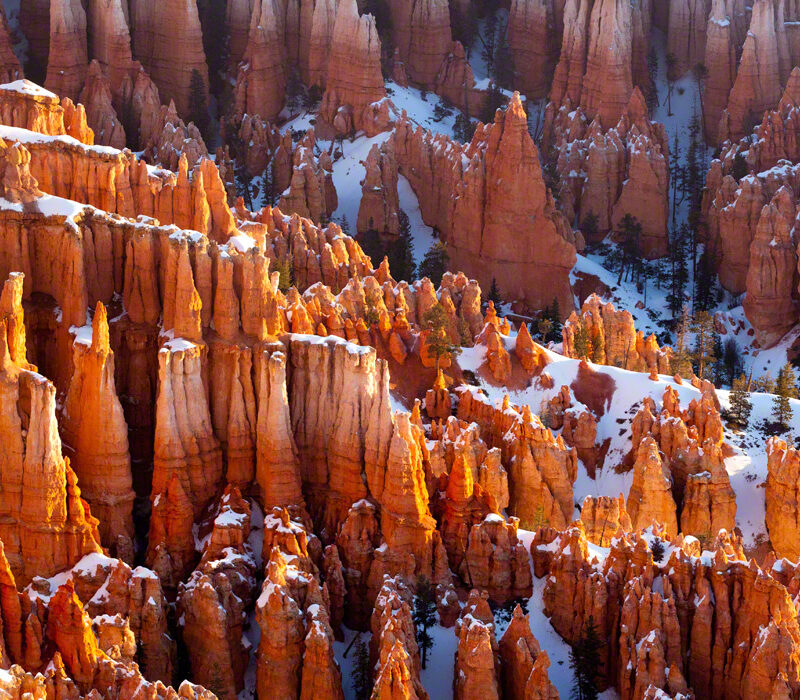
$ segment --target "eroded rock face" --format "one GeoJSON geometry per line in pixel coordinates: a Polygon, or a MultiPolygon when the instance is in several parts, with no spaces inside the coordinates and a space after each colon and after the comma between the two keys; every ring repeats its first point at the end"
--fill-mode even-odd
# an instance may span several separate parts
{"type": "Polygon", "coordinates": [[[753,4],[752,16],[735,81],[731,90],[727,109],[721,119],[717,137],[737,140],[748,133],[763,112],[774,107],[780,98],[782,85],[788,78],[790,62],[785,35],[783,12],[783,3],[776,4],[771,0],[759,0],[753,4]]]}
{"type": "Polygon", "coordinates": [[[614,538],[619,534],[631,531],[632,527],[631,520],[627,512],[624,497],[621,493],[618,498],[608,497],[603,496],[599,497],[587,496],[584,500],[581,510],[581,522],[585,530],[587,540],[599,546],[608,547],[614,538]]]}
{"type": "Polygon", "coordinates": [[[98,301],[89,338],[80,331],[74,343],[73,362],[75,368],[64,403],[61,424],[66,453],[71,456],[71,464],[81,484],[84,498],[91,504],[95,515],[100,521],[99,530],[103,546],[113,551],[131,551],[134,532],[132,510],[134,497],[128,441],[128,429],[116,390],[114,378],[114,354],[109,345],[109,333],[105,307],[98,301]]]}
{"type": "Polygon", "coordinates": [[[20,65],[19,60],[13,50],[13,41],[4,8],[0,10],[0,79],[2,79],[2,83],[9,83],[23,78],[23,73],[20,65]]]}
{"type": "Polygon", "coordinates": [[[401,0],[390,5],[392,21],[392,39],[399,52],[400,59],[403,63],[409,80],[427,89],[434,89],[437,75],[451,46],[450,25],[450,16],[448,3],[443,0],[425,0],[418,2],[407,0],[401,0]]]}
{"type": "Polygon", "coordinates": [[[276,16],[278,9],[274,0],[255,0],[250,20],[249,34],[242,62],[239,66],[236,87],[236,109],[239,114],[256,114],[267,120],[273,120],[283,108],[286,81],[286,61],[280,27],[276,16]]]}
{"type": "Polygon", "coordinates": [[[604,128],[601,121],[584,108],[573,109],[570,102],[559,109],[555,103],[550,103],[546,110],[543,142],[546,153],[552,154],[561,180],[559,204],[569,219],[583,223],[590,217],[595,217],[598,236],[602,237],[612,230],[618,230],[625,215],[633,216],[642,227],[641,247],[644,255],[650,258],[666,255],[668,242],[669,186],[668,143],[664,126],[648,119],[646,103],[640,90],[635,88],[616,125],[604,128]]]}
{"type": "Polygon", "coordinates": [[[644,529],[656,523],[663,526],[669,534],[676,535],[678,531],[675,502],[672,496],[670,477],[661,460],[656,442],[650,437],[645,437],[641,442],[637,452],[633,472],[633,480],[625,507],[630,515],[632,525],[636,529],[644,529]]]}
{"type": "Polygon", "coordinates": [[[243,643],[243,620],[255,594],[255,577],[256,563],[248,542],[250,530],[250,509],[236,488],[229,487],[221,499],[217,516],[200,564],[179,588],[178,607],[182,619],[183,637],[188,649],[193,677],[211,690],[220,698],[233,698],[244,686],[244,674],[250,658],[243,643]]]}
{"type": "Polygon", "coordinates": [[[26,585],[33,576],[47,576],[69,567],[85,554],[101,551],[97,519],[92,516],[88,504],[82,499],[75,474],[63,457],[55,413],[55,387],[42,376],[13,364],[7,342],[7,323],[4,319],[0,324],[0,387],[3,408],[0,429],[6,447],[2,455],[3,488],[0,507],[3,517],[0,526],[0,533],[11,570],[21,585],[26,585]]]}
{"type": "Polygon", "coordinates": [[[558,211],[543,181],[536,148],[528,134],[526,117],[519,95],[514,95],[505,113],[498,110],[494,123],[477,130],[471,143],[463,146],[444,137],[414,127],[402,118],[396,125],[392,140],[400,172],[406,176],[418,197],[424,222],[438,228],[447,242],[451,263],[488,288],[493,278],[507,280],[508,294],[534,308],[543,308],[557,297],[561,309],[569,309],[572,304],[567,275],[575,260],[575,238],[566,221],[558,211]],[[549,252],[545,259],[537,254],[544,246],[549,252]],[[537,231],[536,242],[527,239],[533,229],[537,231]]]}
{"type": "Polygon", "coordinates": [[[516,86],[531,99],[539,99],[547,95],[550,85],[550,77],[554,70],[560,49],[559,36],[557,30],[554,3],[550,0],[514,0],[511,4],[508,23],[508,41],[513,57],[516,82],[516,86]]]}
{"type": "Polygon", "coordinates": [[[798,528],[797,499],[798,479],[800,475],[800,460],[796,451],[785,442],[777,439],[771,439],[767,441],[768,475],[766,485],[766,522],[772,547],[779,556],[796,559],[800,554],[797,537],[798,528]]]}
{"type": "Polygon", "coordinates": [[[79,0],[54,0],[50,5],[50,19],[49,56],[47,64],[47,76],[45,80],[45,86],[62,97],[67,97],[76,102],[83,85],[88,61],[87,44],[87,20],[84,8],[79,0]]]}
{"type": "Polygon", "coordinates": [[[454,697],[462,700],[483,698],[500,699],[500,689],[498,678],[499,663],[497,642],[494,631],[494,619],[486,599],[473,589],[456,625],[456,633],[458,637],[458,646],[455,657],[454,686],[454,697]]]}
{"type": "Polygon", "coordinates": [[[518,604],[514,610],[511,622],[499,642],[503,694],[507,697],[532,697],[544,700],[558,700],[559,694],[549,679],[548,670],[550,664],[547,652],[542,649],[531,631],[528,614],[524,614],[518,604]]]}
{"type": "Polygon", "coordinates": [[[189,113],[191,81],[193,70],[199,73],[206,90],[208,85],[208,68],[203,50],[202,31],[196,3],[188,0],[166,3],[149,0],[136,0],[131,6],[130,20],[134,56],[145,68],[157,86],[163,101],[174,100],[179,114],[185,117],[189,113]]]}
{"type": "Polygon", "coordinates": [[[369,136],[378,133],[388,126],[388,105],[383,102],[385,114],[373,103],[378,103],[386,96],[380,65],[381,46],[374,19],[371,15],[359,16],[356,0],[344,0],[338,4],[330,47],[327,84],[319,115],[339,134],[347,134],[363,128],[369,136]]]}
{"type": "Polygon", "coordinates": [[[385,144],[380,147],[375,143],[364,162],[365,176],[361,183],[362,187],[362,195],[358,213],[357,232],[362,233],[372,230],[397,236],[399,232],[399,223],[398,170],[396,161],[392,152],[385,144]]]}
{"type": "Polygon", "coordinates": [[[612,365],[633,371],[670,374],[670,347],[659,348],[654,334],[645,339],[642,331],[636,331],[631,313],[626,310],[616,310],[612,303],[603,304],[599,297],[593,294],[584,301],[580,315],[574,312],[564,325],[564,355],[577,357],[575,346],[575,335],[581,328],[586,334],[591,344],[591,360],[596,363],[612,365]]]}
{"type": "Polygon", "coordinates": [[[556,629],[568,639],[581,634],[589,617],[611,642],[602,652],[602,682],[616,685],[624,697],[640,697],[647,685],[659,686],[674,695],[691,687],[698,693],[731,692],[749,698],[751,677],[761,692],[771,692],[777,675],[767,680],[765,672],[795,674],[796,661],[780,651],[768,662],[763,655],[782,646],[788,651],[797,621],[785,586],[753,563],[746,563],[739,541],[722,534],[711,544],[712,559],[701,559],[695,539],[675,540],[670,559],[654,566],[647,541],[638,536],[617,538],[603,563],[589,556],[582,530],[574,529],[561,537],[544,594],[546,611],[556,629]],[[737,640],[737,646],[725,653],[726,642],[720,642],[720,638],[737,640]],[[762,630],[760,637],[747,636],[756,629],[762,630]]]}

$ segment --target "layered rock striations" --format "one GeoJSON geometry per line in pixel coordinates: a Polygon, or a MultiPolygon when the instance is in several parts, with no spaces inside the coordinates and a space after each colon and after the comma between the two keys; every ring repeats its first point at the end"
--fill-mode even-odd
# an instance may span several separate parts
{"type": "Polygon", "coordinates": [[[370,15],[359,16],[356,0],[344,0],[338,3],[330,46],[327,83],[320,110],[320,116],[339,134],[346,134],[363,129],[369,136],[378,133],[388,126],[388,104],[382,101],[386,96],[380,64],[381,46],[374,18],[370,15]]]}
{"type": "Polygon", "coordinates": [[[601,121],[582,108],[574,109],[568,104],[557,111],[553,102],[548,105],[543,140],[545,151],[553,160],[560,177],[559,206],[569,219],[583,223],[594,216],[598,237],[604,237],[609,231],[618,230],[625,215],[631,215],[642,227],[640,243],[642,254],[649,258],[665,256],[668,248],[669,190],[669,151],[664,125],[649,121],[645,102],[641,92],[636,88],[615,127],[604,129],[601,121]]]}
{"type": "Polygon", "coordinates": [[[507,293],[532,308],[543,308],[557,298],[561,309],[572,307],[567,273],[575,261],[575,238],[565,218],[557,211],[551,194],[545,186],[536,148],[528,133],[525,113],[518,94],[512,98],[506,111],[498,111],[494,122],[477,130],[470,144],[464,145],[413,127],[408,120],[400,119],[391,140],[400,172],[406,176],[418,197],[425,222],[439,229],[447,243],[451,263],[477,279],[484,286],[490,285],[493,278],[506,280],[507,293]],[[545,248],[549,252],[545,258],[537,253],[545,248]]]}
{"type": "Polygon", "coordinates": [[[633,319],[629,311],[617,310],[611,302],[603,304],[599,297],[593,294],[584,301],[580,314],[574,311],[564,325],[564,354],[571,357],[577,357],[575,346],[576,333],[584,331],[591,347],[588,359],[598,364],[607,364],[638,372],[654,372],[658,374],[670,374],[670,351],[668,346],[660,348],[653,334],[645,338],[642,331],[636,331],[633,319]]]}

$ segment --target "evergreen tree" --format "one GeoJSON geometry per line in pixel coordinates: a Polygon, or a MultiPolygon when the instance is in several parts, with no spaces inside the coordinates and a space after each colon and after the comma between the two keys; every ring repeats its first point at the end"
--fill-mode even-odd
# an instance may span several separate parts
{"type": "Polygon", "coordinates": [[[591,340],[583,322],[579,321],[577,326],[574,328],[573,343],[575,354],[578,359],[593,359],[593,350],[591,340]]]}
{"type": "Polygon", "coordinates": [[[739,152],[734,156],[731,174],[737,182],[749,174],[749,168],[746,159],[743,153],[739,152]]]}
{"type": "Polygon", "coordinates": [[[438,374],[441,358],[451,358],[460,354],[461,348],[451,342],[448,333],[449,318],[447,312],[441,304],[437,303],[426,312],[423,317],[423,328],[426,332],[425,341],[426,350],[436,359],[436,370],[438,374]]]}
{"type": "Polygon", "coordinates": [[[293,284],[293,271],[290,257],[287,253],[287,255],[280,257],[275,264],[273,270],[279,272],[279,289],[282,293],[286,293],[290,289],[293,284]]]}
{"type": "Polygon", "coordinates": [[[415,624],[417,641],[421,654],[421,665],[423,669],[427,666],[428,653],[433,645],[433,639],[429,630],[435,623],[436,606],[435,602],[434,589],[426,576],[421,575],[418,579],[412,618],[415,624]]]}
{"type": "Polygon", "coordinates": [[[659,563],[662,561],[665,551],[665,547],[664,542],[660,539],[655,539],[651,545],[651,551],[654,563],[659,563]]]}
{"type": "Polygon", "coordinates": [[[725,413],[725,417],[730,424],[740,429],[746,429],[749,424],[749,420],[752,410],[752,404],[749,398],[749,393],[747,387],[748,382],[743,374],[733,380],[730,396],[730,409],[725,413]]]}
{"type": "Polygon", "coordinates": [[[715,306],[717,293],[716,277],[714,257],[709,250],[704,250],[698,263],[695,278],[695,283],[694,306],[695,311],[707,311],[715,306]]]}
{"type": "Polygon", "coordinates": [[[670,237],[669,254],[669,269],[670,285],[667,297],[667,302],[673,317],[677,318],[682,311],[685,301],[685,291],[689,278],[689,272],[686,260],[688,255],[687,248],[688,230],[685,224],[673,230],[670,237]]]}
{"type": "Polygon", "coordinates": [[[477,125],[472,122],[468,115],[462,112],[459,112],[455,119],[453,129],[454,138],[463,143],[467,143],[471,141],[477,125]]]}
{"type": "Polygon", "coordinates": [[[797,398],[797,379],[791,364],[787,363],[779,372],[775,387],[775,395],[773,399],[773,416],[778,427],[780,428],[781,432],[785,432],[788,428],[793,415],[793,410],[791,406],[790,399],[797,398]]]}
{"type": "Polygon", "coordinates": [[[589,242],[597,239],[599,235],[599,219],[594,213],[590,212],[585,216],[581,226],[580,227],[586,241],[589,242]]]}
{"type": "Polygon", "coordinates": [[[487,302],[489,301],[493,302],[495,307],[499,309],[499,305],[503,302],[497,282],[494,276],[487,296],[487,302]]]}
{"type": "Polygon", "coordinates": [[[548,318],[551,322],[551,328],[547,340],[554,342],[560,342],[562,339],[562,325],[558,298],[554,297],[552,304],[547,310],[549,314],[548,318]]]}
{"type": "Polygon", "coordinates": [[[195,123],[207,144],[210,140],[209,135],[210,118],[208,108],[206,85],[201,74],[197,69],[193,69],[190,80],[189,111],[189,120],[195,123]]]}
{"type": "Polygon", "coordinates": [[[690,354],[688,350],[687,337],[690,330],[690,324],[687,306],[683,306],[681,317],[676,328],[676,335],[677,341],[671,359],[671,373],[689,378],[693,373],[690,354]]]}
{"type": "Polygon", "coordinates": [[[621,253],[621,258],[617,284],[621,283],[624,275],[626,281],[630,276],[635,282],[640,270],[639,264],[642,259],[640,241],[642,230],[641,224],[631,214],[625,214],[620,222],[617,234],[621,253]]]}
{"type": "Polygon", "coordinates": [[[594,700],[598,697],[597,676],[600,664],[600,650],[602,646],[592,615],[585,623],[582,638],[570,649],[570,665],[575,677],[575,685],[572,697],[578,700],[594,700]]]}
{"type": "Polygon", "coordinates": [[[714,346],[714,330],[713,317],[706,311],[700,311],[694,314],[691,325],[691,329],[695,336],[695,349],[693,355],[693,359],[697,369],[697,374],[699,378],[703,379],[707,368],[715,363],[717,359],[714,346]]]}
{"type": "Polygon", "coordinates": [[[426,277],[430,279],[437,288],[440,284],[443,275],[446,271],[449,263],[449,258],[445,244],[440,241],[436,241],[431,247],[425,255],[419,266],[418,273],[420,278],[426,277]]]}
{"type": "Polygon", "coordinates": [[[507,106],[508,98],[496,84],[492,83],[486,91],[484,99],[478,116],[481,122],[488,124],[494,121],[495,114],[498,109],[503,109],[507,106]]]}
{"type": "Polygon", "coordinates": [[[411,282],[415,279],[416,267],[413,254],[413,241],[409,218],[405,211],[400,209],[398,213],[399,225],[399,236],[391,243],[387,252],[391,271],[395,279],[411,282]]]}
{"type": "Polygon", "coordinates": [[[669,53],[666,55],[667,75],[668,86],[667,99],[668,117],[673,115],[671,107],[671,97],[676,76],[677,57],[673,53],[669,53]]]}
{"type": "Polygon", "coordinates": [[[369,652],[366,643],[360,639],[356,646],[354,663],[351,675],[351,686],[353,689],[356,700],[369,700],[372,689],[372,681],[369,656],[369,652]]]}
{"type": "Polygon", "coordinates": [[[742,362],[738,346],[733,337],[729,337],[725,342],[722,352],[722,364],[725,368],[727,376],[727,380],[732,383],[737,375],[741,373],[742,367],[742,362]]]}

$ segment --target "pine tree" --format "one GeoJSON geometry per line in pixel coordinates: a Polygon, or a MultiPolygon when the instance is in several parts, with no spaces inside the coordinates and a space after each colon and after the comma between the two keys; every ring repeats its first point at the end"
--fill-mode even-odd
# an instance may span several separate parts
{"type": "Polygon", "coordinates": [[[797,398],[797,379],[791,364],[787,363],[779,372],[775,387],[775,395],[773,399],[773,415],[776,423],[783,433],[788,430],[789,424],[793,416],[793,410],[791,406],[790,399],[797,398]]]}
{"type": "Polygon", "coordinates": [[[550,314],[549,318],[552,322],[552,326],[549,337],[548,339],[554,342],[560,342],[562,339],[562,326],[560,310],[558,298],[554,296],[550,310],[550,314]]]}
{"type": "Polygon", "coordinates": [[[449,258],[445,244],[440,241],[436,241],[431,247],[425,255],[419,266],[418,273],[421,278],[426,277],[430,279],[436,287],[440,286],[442,277],[446,271],[449,263],[449,258]]]}
{"type": "Polygon", "coordinates": [[[676,56],[672,53],[668,53],[666,56],[668,91],[667,95],[668,105],[668,116],[672,116],[671,102],[671,98],[674,84],[676,68],[678,62],[676,56]]]}
{"type": "Polygon", "coordinates": [[[734,156],[731,174],[737,182],[749,174],[749,167],[746,159],[743,153],[739,152],[734,156]]]}
{"type": "Polygon", "coordinates": [[[708,249],[703,251],[697,266],[695,280],[694,307],[695,311],[707,311],[715,306],[717,293],[716,276],[714,257],[712,253],[708,249]]]}
{"type": "Polygon", "coordinates": [[[437,303],[426,312],[423,317],[423,328],[426,332],[425,339],[425,346],[427,350],[436,360],[436,370],[438,374],[441,358],[451,358],[460,354],[461,348],[450,341],[448,333],[448,325],[449,319],[446,311],[442,305],[437,303]]]}
{"type": "Polygon", "coordinates": [[[682,310],[685,302],[685,291],[689,278],[689,272],[687,264],[687,248],[688,230],[685,224],[674,230],[670,236],[669,253],[670,277],[670,287],[667,296],[667,303],[675,319],[682,310]]]}
{"type": "Polygon", "coordinates": [[[191,74],[190,83],[189,108],[189,120],[193,122],[200,131],[205,141],[209,142],[209,133],[210,120],[208,108],[206,85],[201,74],[197,69],[193,69],[191,74]]]}
{"type": "Polygon", "coordinates": [[[687,307],[683,305],[681,316],[676,328],[676,333],[677,341],[671,359],[671,373],[689,378],[693,373],[690,354],[687,345],[687,338],[690,328],[689,316],[687,307]]]}
{"type": "Polygon", "coordinates": [[[492,301],[495,307],[499,309],[499,305],[503,302],[497,282],[496,278],[493,276],[489,292],[487,296],[487,302],[492,301]]]}
{"type": "Polygon", "coordinates": [[[593,349],[591,340],[583,322],[579,320],[577,327],[574,328],[573,343],[575,354],[578,359],[591,359],[593,356],[593,349]]]}
{"type": "Polygon", "coordinates": [[[714,350],[714,328],[713,317],[706,311],[698,311],[694,316],[690,327],[695,336],[695,349],[693,355],[693,359],[694,363],[697,367],[697,374],[699,378],[703,379],[707,368],[715,363],[717,359],[714,350]]]}
{"type": "Polygon", "coordinates": [[[411,282],[415,279],[416,269],[413,253],[413,241],[409,218],[405,211],[400,209],[398,213],[399,227],[399,236],[390,245],[387,252],[391,271],[395,279],[411,282]]]}
{"type": "Polygon", "coordinates": [[[273,270],[279,272],[279,290],[284,293],[288,291],[293,284],[293,273],[292,264],[289,255],[281,256],[274,265],[273,270]]]}
{"type": "Polygon", "coordinates": [[[370,696],[372,688],[372,681],[369,656],[369,652],[366,643],[360,639],[356,646],[354,663],[351,674],[351,686],[353,689],[356,700],[368,700],[370,696]]]}
{"type": "Polygon", "coordinates": [[[590,242],[596,240],[599,235],[599,219],[594,213],[590,212],[585,216],[581,226],[580,227],[586,241],[590,242]]]}
{"type": "Polygon", "coordinates": [[[725,413],[725,417],[731,425],[741,429],[746,429],[749,424],[749,420],[752,410],[752,404],[749,398],[749,393],[747,389],[747,380],[743,374],[733,380],[730,396],[730,409],[725,413]]]}
{"type": "Polygon", "coordinates": [[[433,645],[433,639],[429,630],[435,623],[436,606],[433,586],[427,578],[423,575],[418,578],[416,594],[414,598],[414,608],[412,616],[416,629],[417,642],[421,653],[421,667],[426,669],[428,653],[433,645]]]}
{"type": "Polygon", "coordinates": [[[594,700],[598,697],[597,676],[600,664],[600,651],[602,644],[596,629],[593,618],[591,615],[585,623],[582,638],[570,649],[570,665],[575,677],[575,686],[573,690],[573,697],[577,700],[594,700]]]}
{"type": "Polygon", "coordinates": [[[620,222],[617,234],[622,255],[617,283],[621,284],[624,275],[626,280],[630,277],[635,279],[636,275],[638,261],[642,259],[641,252],[640,241],[642,230],[641,224],[631,214],[625,214],[620,222]]]}

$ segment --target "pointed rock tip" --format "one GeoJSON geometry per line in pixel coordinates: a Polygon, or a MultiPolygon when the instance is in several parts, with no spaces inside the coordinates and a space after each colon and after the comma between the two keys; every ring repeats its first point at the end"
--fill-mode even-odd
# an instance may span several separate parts
{"type": "Polygon", "coordinates": [[[107,310],[102,302],[98,301],[96,307],[94,316],[92,322],[92,349],[96,351],[110,351],[109,330],[107,316],[107,310]]]}

